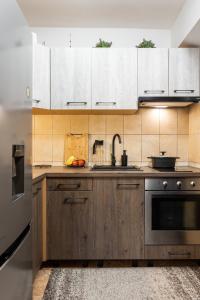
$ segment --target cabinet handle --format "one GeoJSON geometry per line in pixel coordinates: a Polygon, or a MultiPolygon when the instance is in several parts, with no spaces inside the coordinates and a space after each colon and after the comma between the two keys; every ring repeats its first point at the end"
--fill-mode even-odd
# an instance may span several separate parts
{"type": "Polygon", "coordinates": [[[85,202],[89,199],[86,197],[81,198],[76,198],[68,197],[64,199],[63,203],[64,205],[69,204],[85,204],[85,202]]]}
{"type": "Polygon", "coordinates": [[[144,93],[147,94],[161,94],[165,93],[165,90],[144,90],[144,93]]]}
{"type": "Polygon", "coordinates": [[[83,105],[87,105],[87,102],[83,101],[70,101],[66,102],[66,104],[67,106],[72,105],[77,105],[75,104],[83,105]]]}
{"type": "Polygon", "coordinates": [[[114,101],[99,101],[95,103],[97,104],[95,105],[107,105],[105,104],[110,105],[115,105],[118,103],[114,101]]]}
{"type": "Polygon", "coordinates": [[[65,190],[68,189],[66,190],[76,189],[80,188],[81,184],[79,183],[75,184],[58,184],[56,188],[58,190],[65,190]]]}
{"type": "Polygon", "coordinates": [[[33,102],[37,104],[41,102],[41,100],[37,99],[33,99],[33,102]]]}
{"type": "Polygon", "coordinates": [[[193,93],[196,91],[194,90],[174,90],[174,93],[187,93],[185,94],[189,93],[193,93]]]}
{"type": "Polygon", "coordinates": [[[168,255],[173,256],[191,256],[191,253],[189,252],[178,253],[176,252],[170,252],[169,250],[168,255]]]}
{"type": "Polygon", "coordinates": [[[132,188],[136,189],[141,185],[138,183],[118,183],[117,186],[118,189],[123,189],[123,188],[127,189],[128,188],[132,188]]]}

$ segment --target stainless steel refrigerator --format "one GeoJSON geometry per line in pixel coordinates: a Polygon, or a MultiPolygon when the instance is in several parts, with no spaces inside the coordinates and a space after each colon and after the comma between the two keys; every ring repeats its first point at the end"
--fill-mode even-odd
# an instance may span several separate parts
{"type": "Polygon", "coordinates": [[[5,300],[30,300],[32,291],[32,264],[31,221],[31,201],[31,188],[32,184],[31,167],[31,103],[32,43],[32,36],[21,11],[15,0],[1,0],[0,3],[0,299],[5,300]]]}

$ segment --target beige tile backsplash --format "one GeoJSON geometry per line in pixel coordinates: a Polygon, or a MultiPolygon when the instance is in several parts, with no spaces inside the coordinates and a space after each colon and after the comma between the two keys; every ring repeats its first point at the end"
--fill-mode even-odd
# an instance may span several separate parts
{"type": "Polygon", "coordinates": [[[75,116],[70,116],[70,132],[73,134],[75,134],[80,133],[78,134],[84,133],[88,133],[89,131],[89,121],[88,123],[89,117],[86,115],[73,115],[75,116]]]}
{"type": "Polygon", "coordinates": [[[160,117],[160,110],[158,109],[143,109],[141,110],[142,120],[142,124],[141,129],[142,127],[142,134],[147,135],[147,134],[150,135],[159,134],[159,130],[160,120],[159,115],[160,117]]]}
{"type": "Polygon", "coordinates": [[[89,134],[93,135],[96,134],[105,134],[106,130],[106,117],[103,115],[92,115],[90,116],[89,117],[89,134]]]}
{"type": "Polygon", "coordinates": [[[37,134],[52,134],[53,124],[52,119],[53,119],[51,115],[35,115],[34,128],[34,133],[37,134]]]}
{"type": "Polygon", "coordinates": [[[163,109],[161,110],[160,111],[160,134],[168,135],[172,135],[177,134],[178,130],[178,110],[170,109],[163,109]]]}
{"type": "MultiPolygon", "coordinates": [[[[126,149],[130,163],[135,163],[144,165],[149,163],[147,157],[153,155],[158,155],[160,151],[167,151],[168,155],[180,156],[180,162],[184,164],[188,162],[188,143],[192,145],[194,138],[189,138],[189,109],[140,109],[135,115],[52,115],[33,115],[33,164],[38,164],[47,163],[55,165],[63,165],[64,155],[64,139],[66,133],[72,133],[76,134],[85,133],[89,133],[89,163],[110,163],[110,158],[112,139],[113,134],[117,133],[121,134],[122,142],[121,146],[116,140],[116,156],[119,164],[123,148],[126,149]],[[104,140],[104,145],[101,149],[97,149],[97,154],[93,155],[92,148],[95,139],[100,139],[104,140]]],[[[192,151],[190,157],[195,155],[192,151]]],[[[200,124],[198,134],[200,135],[200,124]]],[[[190,131],[194,130],[190,127],[190,131]]]]}
{"type": "Polygon", "coordinates": [[[194,165],[200,167],[200,103],[198,104],[194,104],[191,108],[189,112],[189,161],[192,163],[194,163],[194,165]]]}
{"type": "Polygon", "coordinates": [[[141,135],[142,129],[142,119],[140,110],[137,114],[133,115],[124,115],[124,134],[137,134],[141,135]]]}
{"type": "Polygon", "coordinates": [[[123,124],[124,116],[120,115],[107,115],[106,118],[106,134],[117,134],[115,133],[123,134],[123,124]]]}
{"type": "Polygon", "coordinates": [[[142,135],[142,162],[146,162],[150,160],[147,158],[151,156],[155,156],[159,155],[159,150],[163,150],[161,149],[159,149],[159,142],[160,136],[158,135],[142,135]]]}

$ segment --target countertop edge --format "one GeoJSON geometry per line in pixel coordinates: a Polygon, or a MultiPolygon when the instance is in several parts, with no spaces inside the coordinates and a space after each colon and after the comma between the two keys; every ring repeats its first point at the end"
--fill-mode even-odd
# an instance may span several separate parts
{"type": "Polygon", "coordinates": [[[127,171],[123,172],[117,171],[111,172],[113,171],[92,171],[89,169],[85,169],[80,171],[78,170],[66,170],[61,167],[60,166],[60,171],[55,169],[54,171],[53,168],[46,170],[33,170],[34,175],[32,180],[33,184],[34,184],[40,181],[45,178],[69,178],[69,177],[73,178],[77,177],[92,178],[108,178],[113,177],[118,178],[124,176],[127,178],[133,177],[138,178],[143,178],[147,177],[150,178],[157,177],[161,178],[166,177],[200,177],[200,169],[196,168],[189,168],[194,171],[192,172],[185,171],[173,172],[159,172],[150,168],[144,168],[147,170],[141,171],[127,171]]]}

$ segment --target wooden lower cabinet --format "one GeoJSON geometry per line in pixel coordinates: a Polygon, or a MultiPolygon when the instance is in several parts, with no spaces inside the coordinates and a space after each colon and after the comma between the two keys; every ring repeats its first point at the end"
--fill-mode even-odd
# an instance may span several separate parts
{"type": "Polygon", "coordinates": [[[144,184],[143,180],[131,179],[100,179],[95,181],[94,187],[96,191],[95,216],[95,246],[96,254],[99,259],[142,259],[144,256],[144,251],[143,247],[144,243],[144,184]]]}
{"type": "Polygon", "coordinates": [[[49,191],[47,194],[47,258],[50,260],[81,259],[89,259],[93,257],[94,253],[94,201],[92,192],[60,191],[49,191]]]}
{"type": "Polygon", "coordinates": [[[163,245],[159,246],[157,245],[155,246],[145,246],[145,259],[149,259],[162,260],[164,259],[169,260],[175,260],[196,259],[200,259],[200,245],[163,245]]]}
{"type": "MultiPolygon", "coordinates": [[[[157,260],[200,259],[200,245],[166,245],[144,246],[144,179],[130,178],[111,177],[87,178],[82,177],[80,178],[67,178],[63,179],[55,178],[47,179],[47,225],[46,229],[47,237],[47,260],[70,260],[74,259],[87,260],[115,260],[136,259],[157,260]]],[[[35,254],[36,270],[41,261],[40,235],[39,226],[41,219],[39,215],[41,210],[40,192],[34,196],[35,213],[34,218],[35,245],[37,250],[35,254]]]]}
{"type": "Polygon", "coordinates": [[[47,259],[52,260],[79,259],[144,259],[144,253],[144,183],[143,179],[119,179],[111,178],[103,179],[93,179],[92,191],[53,191],[51,190],[47,192],[47,259]]]}
{"type": "Polygon", "coordinates": [[[40,182],[33,185],[33,190],[32,209],[33,213],[32,224],[32,238],[33,248],[32,246],[33,252],[33,279],[34,279],[41,265],[42,261],[42,182],[40,182]]]}

